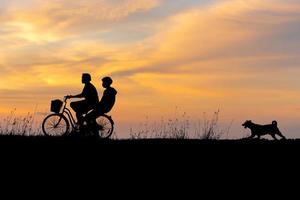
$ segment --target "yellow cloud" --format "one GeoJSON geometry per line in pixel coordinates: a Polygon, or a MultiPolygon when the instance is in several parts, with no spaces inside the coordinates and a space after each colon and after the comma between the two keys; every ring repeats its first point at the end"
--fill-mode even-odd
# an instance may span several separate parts
{"type": "MultiPolygon", "coordinates": [[[[297,33],[293,29],[299,25],[300,18],[299,14],[300,6],[287,1],[263,1],[253,0],[245,1],[238,0],[234,1],[221,1],[211,6],[190,9],[171,17],[157,26],[157,34],[143,43],[144,47],[134,54],[148,61],[139,66],[133,64],[115,75],[129,76],[136,84],[135,88],[141,87],[150,94],[145,94],[139,100],[147,103],[139,108],[146,107],[150,105],[160,107],[156,114],[163,110],[168,110],[170,106],[180,105],[187,109],[192,105],[189,111],[198,110],[215,109],[219,107],[228,108],[227,112],[234,116],[240,116],[240,112],[245,109],[245,115],[249,114],[248,110],[258,113],[260,110],[264,110],[263,116],[273,113],[274,108],[284,108],[295,104],[295,99],[300,99],[297,93],[298,89],[293,86],[293,81],[289,81],[293,75],[300,72],[297,67],[300,63],[298,56],[299,50],[293,47],[300,42],[285,36],[297,33]],[[280,39],[284,40],[284,47],[280,39]]],[[[135,97],[128,97],[127,102],[134,101],[135,97]]],[[[290,109],[289,114],[294,113],[290,109]]]]}
{"type": "MultiPolygon", "coordinates": [[[[300,11],[300,5],[295,5],[291,3],[285,3],[285,1],[266,1],[251,0],[247,1],[240,0],[222,1],[208,7],[191,9],[177,15],[173,16],[165,22],[160,24],[158,28],[158,34],[148,42],[154,43],[158,46],[154,56],[164,59],[181,58],[192,58],[196,56],[200,59],[212,58],[229,55],[230,53],[232,57],[235,53],[245,52],[245,48],[257,41],[257,39],[270,36],[277,29],[282,30],[281,26],[290,22],[296,22],[300,20],[300,16],[295,14],[300,11]]],[[[252,55],[256,52],[252,51],[252,55]]]]}
{"type": "Polygon", "coordinates": [[[53,34],[48,32],[41,34],[42,33],[38,30],[36,28],[33,23],[27,22],[17,21],[15,22],[7,23],[6,26],[11,29],[16,30],[14,37],[17,39],[23,39],[28,42],[38,43],[41,42],[50,42],[58,40],[58,37],[53,34]]]}
{"type": "Polygon", "coordinates": [[[44,42],[42,41],[50,42],[67,37],[78,35],[85,31],[103,31],[108,24],[125,18],[135,13],[147,11],[159,5],[159,0],[126,0],[122,1],[96,0],[90,0],[87,2],[84,0],[73,1],[69,0],[55,0],[51,1],[37,0],[29,7],[10,7],[0,21],[5,22],[4,25],[17,31],[16,36],[30,41],[31,42],[44,42]]]}

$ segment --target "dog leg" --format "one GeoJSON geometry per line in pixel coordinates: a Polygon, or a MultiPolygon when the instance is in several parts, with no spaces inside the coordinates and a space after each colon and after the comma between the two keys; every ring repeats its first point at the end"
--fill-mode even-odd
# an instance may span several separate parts
{"type": "Polygon", "coordinates": [[[248,139],[252,139],[256,136],[252,134],[252,135],[247,138],[248,139]]]}
{"type": "Polygon", "coordinates": [[[271,136],[272,136],[274,140],[278,140],[275,135],[276,134],[271,134],[271,136]]]}
{"type": "Polygon", "coordinates": [[[260,140],[261,136],[262,135],[257,135],[257,139],[260,140]]]}
{"type": "Polygon", "coordinates": [[[286,140],[286,138],[279,130],[277,134],[278,135],[284,140],[286,140]]]}

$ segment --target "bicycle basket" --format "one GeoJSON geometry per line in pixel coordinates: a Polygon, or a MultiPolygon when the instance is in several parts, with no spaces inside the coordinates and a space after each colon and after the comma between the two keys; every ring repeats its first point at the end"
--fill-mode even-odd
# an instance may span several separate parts
{"type": "Polygon", "coordinates": [[[61,100],[55,100],[51,101],[51,112],[58,113],[59,113],[62,107],[63,103],[61,100]]]}

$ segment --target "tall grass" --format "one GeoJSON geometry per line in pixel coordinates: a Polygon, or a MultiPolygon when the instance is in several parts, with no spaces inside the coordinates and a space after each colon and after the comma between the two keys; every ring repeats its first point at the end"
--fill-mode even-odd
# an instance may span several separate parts
{"type": "Polygon", "coordinates": [[[31,136],[42,135],[42,132],[40,127],[40,123],[36,118],[36,112],[32,113],[28,113],[24,116],[17,116],[16,113],[16,109],[13,109],[7,117],[3,117],[0,121],[0,135],[10,135],[27,136],[31,136]]]}
{"type": "Polygon", "coordinates": [[[161,118],[160,122],[156,122],[150,123],[147,117],[145,122],[140,124],[138,129],[136,130],[135,131],[132,127],[130,130],[130,135],[131,139],[139,139],[158,138],[165,139],[169,138],[182,139],[188,139],[189,137],[190,121],[188,116],[187,116],[185,112],[182,116],[171,119],[171,118],[166,120],[163,118],[161,118]]]}
{"type": "MultiPolygon", "coordinates": [[[[182,115],[177,115],[177,110],[174,117],[166,119],[162,117],[159,121],[150,122],[149,118],[147,116],[145,121],[139,124],[138,127],[130,129],[130,139],[152,139],[156,138],[161,139],[191,139],[214,140],[220,139],[228,136],[233,122],[231,122],[227,127],[221,127],[219,120],[220,112],[219,110],[215,112],[209,118],[206,113],[203,114],[203,118],[200,120],[194,120],[189,117],[185,111],[182,115]]],[[[16,113],[16,108],[6,117],[0,119],[0,135],[8,135],[31,136],[39,136],[43,135],[41,128],[41,119],[46,116],[41,116],[36,112],[32,113],[28,113],[24,116],[18,116],[16,113]]],[[[118,138],[116,132],[114,132],[111,138],[117,140],[118,138]]]]}
{"type": "Polygon", "coordinates": [[[136,129],[130,128],[130,135],[131,139],[147,139],[151,138],[168,139],[194,139],[211,140],[215,140],[220,139],[225,137],[228,138],[229,134],[233,121],[229,125],[225,127],[221,127],[219,119],[220,113],[219,110],[213,113],[212,117],[208,118],[205,112],[203,115],[203,119],[196,121],[192,121],[188,115],[184,112],[181,116],[167,119],[161,118],[160,122],[154,122],[150,123],[148,117],[146,118],[145,122],[140,124],[136,129]]]}
{"type": "Polygon", "coordinates": [[[203,118],[202,123],[200,121],[195,128],[195,137],[199,139],[206,140],[217,140],[222,138],[223,137],[229,138],[229,133],[233,123],[233,121],[231,121],[229,125],[226,127],[220,127],[219,122],[220,110],[217,111],[216,112],[215,111],[210,119],[208,119],[206,113],[203,114],[203,118]]]}

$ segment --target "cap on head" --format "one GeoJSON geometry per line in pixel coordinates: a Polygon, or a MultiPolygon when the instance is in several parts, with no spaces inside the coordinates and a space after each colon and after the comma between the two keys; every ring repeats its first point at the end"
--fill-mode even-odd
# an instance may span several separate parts
{"type": "Polygon", "coordinates": [[[91,75],[88,73],[83,73],[82,76],[82,80],[85,82],[90,82],[91,80],[91,75]]]}
{"type": "Polygon", "coordinates": [[[112,78],[108,77],[105,77],[102,79],[103,83],[104,83],[108,85],[111,85],[113,82],[112,78]]]}

